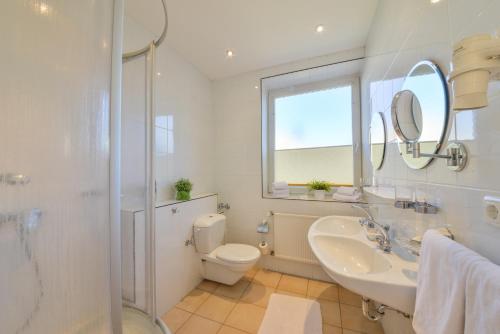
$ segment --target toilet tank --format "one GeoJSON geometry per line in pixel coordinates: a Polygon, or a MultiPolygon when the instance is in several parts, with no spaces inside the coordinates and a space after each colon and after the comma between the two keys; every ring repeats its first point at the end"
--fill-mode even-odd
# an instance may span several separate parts
{"type": "Polygon", "coordinates": [[[219,246],[223,244],[224,237],[225,231],[225,226],[226,216],[219,214],[207,214],[201,216],[197,218],[194,224],[193,230],[194,238],[196,249],[199,253],[209,253],[219,246]]]}

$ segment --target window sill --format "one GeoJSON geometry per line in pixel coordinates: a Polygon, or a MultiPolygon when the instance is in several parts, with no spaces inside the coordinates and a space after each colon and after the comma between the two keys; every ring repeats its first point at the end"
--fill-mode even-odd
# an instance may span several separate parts
{"type": "Polygon", "coordinates": [[[366,201],[363,194],[359,200],[347,201],[334,199],[331,194],[327,194],[324,199],[316,199],[313,195],[305,194],[293,194],[293,193],[286,197],[276,197],[274,196],[270,193],[264,193],[263,196],[264,199],[290,200],[306,201],[321,202],[327,202],[350,203],[366,203],[366,201]]]}

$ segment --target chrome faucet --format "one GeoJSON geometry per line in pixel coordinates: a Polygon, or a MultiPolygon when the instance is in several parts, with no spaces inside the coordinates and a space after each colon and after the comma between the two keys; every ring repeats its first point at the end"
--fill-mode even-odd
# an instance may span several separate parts
{"type": "Polygon", "coordinates": [[[367,218],[361,219],[359,220],[360,225],[369,227],[370,228],[376,228],[381,234],[376,236],[376,240],[380,249],[387,253],[390,253],[392,248],[390,241],[389,230],[390,230],[390,226],[386,224],[381,224],[375,221],[374,217],[370,213],[365,207],[359,205],[353,204],[352,207],[360,210],[364,212],[367,216],[367,218]]]}

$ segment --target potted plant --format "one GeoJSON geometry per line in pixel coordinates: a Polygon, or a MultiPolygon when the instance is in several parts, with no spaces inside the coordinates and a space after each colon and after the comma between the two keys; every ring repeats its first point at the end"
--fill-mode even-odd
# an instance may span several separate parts
{"type": "Polygon", "coordinates": [[[331,190],[331,185],[329,182],[325,181],[318,181],[314,180],[308,183],[308,189],[313,192],[314,196],[315,199],[322,200],[325,198],[325,194],[331,190]]]}
{"type": "Polygon", "coordinates": [[[190,193],[192,189],[193,185],[189,179],[185,178],[182,178],[176,182],[174,186],[174,187],[176,191],[176,200],[186,201],[191,199],[191,197],[190,193]]]}

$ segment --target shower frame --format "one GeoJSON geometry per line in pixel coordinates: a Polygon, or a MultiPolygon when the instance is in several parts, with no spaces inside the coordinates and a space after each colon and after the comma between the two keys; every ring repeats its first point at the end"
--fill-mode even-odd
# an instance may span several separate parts
{"type": "Polygon", "coordinates": [[[155,126],[156,94],[156,51],[166,37],[168,26],[168,18],[166,0],[161,0],[165,19],[164,28],[159,38],[151,42],[142,49],[122,54],[123,46],[123,29],[124,7],[123,0],[115,0],[113,36],[113,62],[111,90],[111,146],[110,183],[111,257],[110,265],[112,297],[111,302],[111,309],[113,333],[122,334],[122,309],[123,305],[134,308],[146,313],[150,320],[158,325],[164,333],[170,333],[164,323],[156,316],[156,285],[155,250],[156,246],[155,227],[156,193],[155,166],[155,126]],[[122,70],[125,63],[144,56],[146,60],[146,165],[145,230],[146,235],[145,244],[146,310],[140,309],[133,304],[122,301],[121,282],[121,249],[120,191],[121,127],[122,70]],[[120,282],[116,287],[113,282],[120,282]]]}

